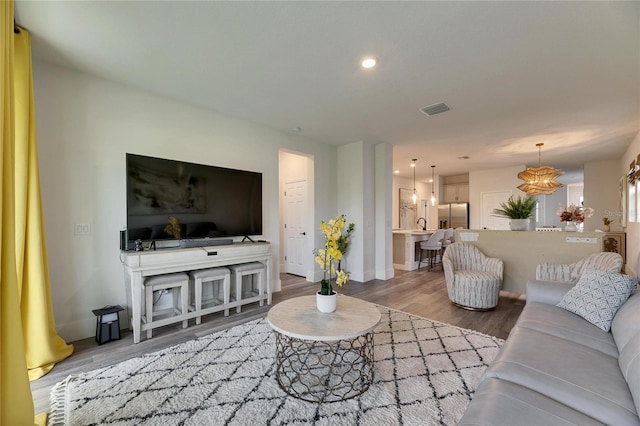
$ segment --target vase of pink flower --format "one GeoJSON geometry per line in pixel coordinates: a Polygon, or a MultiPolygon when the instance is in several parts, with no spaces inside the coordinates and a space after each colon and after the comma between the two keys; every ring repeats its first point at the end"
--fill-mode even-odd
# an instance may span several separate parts
{"type": "Polygon", "coordinates": [[[578,206],[571,204],[565,208],[561,207],[557,212],[559,217],[562,222],[567,222],[567,225],[565,227],[565,231],[570,232],[576,232],[584,221],[584,219],[592,216],[595,210],[589,207],[578,206]]]}

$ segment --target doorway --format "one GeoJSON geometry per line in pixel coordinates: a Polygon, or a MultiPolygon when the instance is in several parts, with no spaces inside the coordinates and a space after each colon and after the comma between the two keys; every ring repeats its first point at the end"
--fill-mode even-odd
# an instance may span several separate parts
{"type": "Polygon", "coordinates": [[[282,244],[280,251],[280,270],[285,273],[304,277],[308,280],[313,277],[311,265],[312,260],[313,230],[313,159],[307,156],[289,152],[281,151],[279,156],[280,206],[280,240],[282,244]]]}

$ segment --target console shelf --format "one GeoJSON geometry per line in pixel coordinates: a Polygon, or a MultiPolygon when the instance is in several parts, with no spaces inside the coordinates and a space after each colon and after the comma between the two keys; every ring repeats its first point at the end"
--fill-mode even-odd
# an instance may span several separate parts
{"type": "MultiPolygon", "coordinates": [[[[121,256],[124,268],[127,303],[134,343],[140,343],[140,332],[160,326],[155,322],[147,324],[142,321],[143,282],[146,277],[177,272],[187,272],[195,270],[253,262],[262,262],[265,266],[266,291],[263,297],[269,305],[271,301],[271,267],[272,257],[269,243],[258,242],[256,243],[237,243],[221,246],[211,246],[192,248],[181,248],[161,249],[154,251],[123,251],[121,256]]],[[[204,314],[193,311],[186,314],[173,317],[171,322],[178,322],[204,314]]],[[[245,303],[255,302],[256,298],[250,298],[245,303]]]]}

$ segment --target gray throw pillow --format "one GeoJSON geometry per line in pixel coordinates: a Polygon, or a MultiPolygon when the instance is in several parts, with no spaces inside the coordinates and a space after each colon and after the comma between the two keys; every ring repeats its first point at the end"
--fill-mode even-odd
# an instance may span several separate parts
{"type": "Polygon", "coordinates": [[[636,287],[638,282],[637,278],[631,276],[599,270],[587,270],[582,275],[575,286],[567,292],[561,301],[557,306],[574,313],[607,332],[610,330],[612,321],[620,306],[625,302],[636,287]]]}

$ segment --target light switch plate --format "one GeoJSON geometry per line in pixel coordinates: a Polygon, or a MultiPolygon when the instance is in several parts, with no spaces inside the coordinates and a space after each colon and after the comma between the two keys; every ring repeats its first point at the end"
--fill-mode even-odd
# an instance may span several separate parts
{"type": "Polygon", "coordinates": [[[89,235],[91,232],[91,228],[90,224],[75,224],[74,227],[74,235],[89,235]]]}

